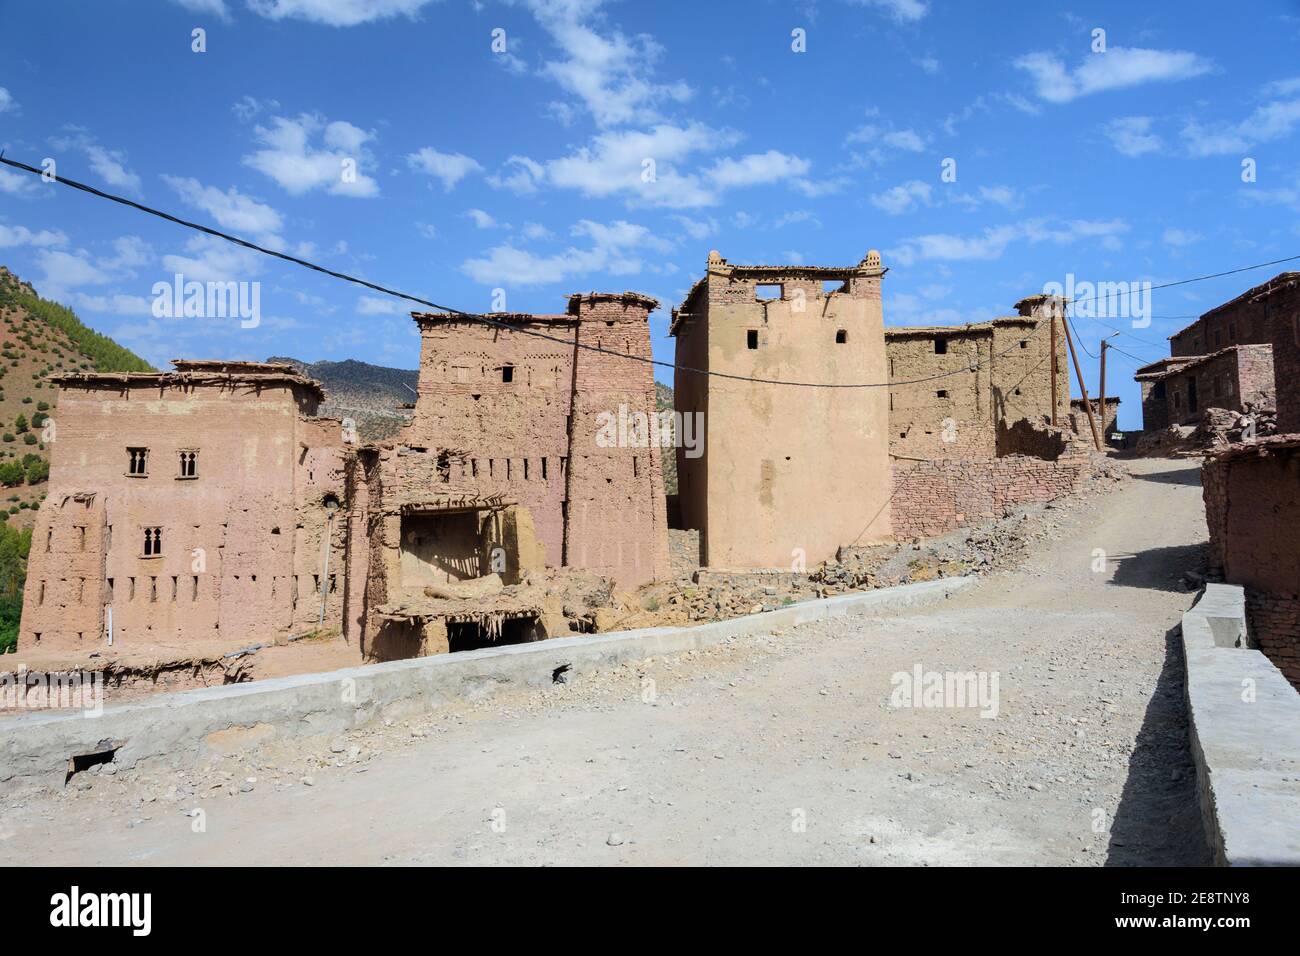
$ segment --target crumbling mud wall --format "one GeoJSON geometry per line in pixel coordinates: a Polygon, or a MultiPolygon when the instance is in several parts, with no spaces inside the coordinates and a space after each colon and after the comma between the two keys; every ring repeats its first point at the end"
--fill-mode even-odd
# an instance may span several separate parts
{"type": "MultiPolygon", "coordinates": [[[[994,456],[997,432],[1002,425],[1024,418],[1049,421],[1052,416],[1052,338],[1049,326],[1052,298],[1038,295],[1016,304],[1021,315],[961,326],[886,328],[890,389],[890,451],[895,455],[921,458],[994,456]]],[[[1066,347],[1063,332],[1056,337],[1057,419],[1067,415],[1069,394],[1066,347]]]]}
{"type": "MultiPolygon", "coordinates": [[[[618,428],[629,420],[654,421],[655,397],[651,365],[618,356],[650,357],[648,314],[659,305],[654,299],[630,293],[570,295],[567,312],[559,315],[492,315],[509,329],[438,314],[415,314],[422,336],[419,395],[412,420],[400,436],[400,447],[435,460],[434,487],[453,482],[478,500],[511,500],[529,510],[551,566],[582,567],[613,576],[622,587],[634,587],[667,573],[667,523],[658,430],[618,428]]],[[[398,490],[403,479],[394,476],[387,486],[398,490]]]]}
{"type": "Polygon", "coordinates": [[[1300,689],[1300,550],[1296,546],[1294,529],[1300,525],[1300,435],[1290,433],[1232,445],[1205,461],[1201,472],[1208,530],[1210,572],[1221,574],[1226,582],[1245,587],[1251,632],[1263,653],[1300,689]]]}
{"type": "Polygon", "coordinates": [[[24,647],[85,648],[100,645],[111,631],[114,643],[227,637],[241,641],[272,639],[315,625],[320,615],[320,591],[324,580],[327,624],[337,624],[342,610],[341,575],[345,531],[327,521],[330,502],[342,501],[344,450],[339,423],[313,418],[322,396],[318,385],[280,367],[260,364],[177,361],[175,372],[148,374],[72,374],[56,379],[61,391],[52,456],[49,506],[40,512],[30,557],[19,646],[24,647]],[[340,575],[330,589],[325,555],[340,575]]]}
{"type": "Polygon", "coordinates": [[[889,535],[888,395],[886,389],[803,388],[742,380],[747,378],[827,383],[884,382],[888,374],[879,283],[885,271],[875,251],[850,268],[731,265],[715,251],[709,254],[706,273],[675,312],[671,333],[677,338],[678,363],[740,378],[707,377],[679,370],[674,383],[694,409],[707,408],[704,457],[692,458],[678,448],[679,493],[684,520],[700,525],[703,564],[716,567],[787,567],[801,556],[809,563],[831,558],[842,545],[878,540],[889,535]]]}
{"type": "MultiPolygon", "coordinates": [[[[1119,430],[1117,423],[1120,400],[1117,396],[1106,396],[1104,415],[1095,396],[1090,398],[1089,403],[1100,434],[1105,439],[1119,430]]],[[[1072,398],[1070,404],[1070,428],[1078,435],[1091,439],[1091,433],[1083,398],[1072,398]]]]}

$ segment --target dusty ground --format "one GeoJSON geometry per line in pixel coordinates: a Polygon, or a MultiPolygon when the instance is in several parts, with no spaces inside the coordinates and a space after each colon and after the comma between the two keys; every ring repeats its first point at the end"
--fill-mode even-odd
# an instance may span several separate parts
{"type": "Polygon", "coordinates": [[[614,864],[1191,864],[1208,862],[1195,801],[1181,697],[1180,661],[1171,630],[1192,600],[1180,576],[1201,563],[1205,529],[1195,462],[1139,459],[1134,477],[1112,493],[1048,510],[1037,522],[1023,567],[999,572],[944,604],[887,618],[854,617],[745,640],[683,658],[659,659],[533,693],[500,698],[310,746],[275,744],[180,774],[149,770],[77,776],[64,792],[12,805],[0,819],[0,845],[11,864],[614,864]],[[975,708],[891,709],[891,675],[919,664],[926,670],[999,672],[999,715],[985,720],[975,708]],[[1097,547],[1106,551],[1104,571],[1095,571],[1097,547]]]}

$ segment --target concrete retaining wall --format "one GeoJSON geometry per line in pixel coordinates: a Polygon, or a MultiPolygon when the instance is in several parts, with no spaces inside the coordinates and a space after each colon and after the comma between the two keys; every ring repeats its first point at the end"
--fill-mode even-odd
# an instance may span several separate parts
{"type": "Polygon", "coordinates": [[[1198,788],[1207,835],[1219,865],[1300,865],[1300,696],[1276,667],[1262,653],[1249,647],[1243,588],[1211,583],[1197,604],[1183,616],[1182,625],[1191,744],[1197,769],[1198,788]]]}
{"type": "Polygon", "coordinates": [[[438,708],[451,701],[480,698],[500,691],[551,684],[556,669],[568,665],[572,674],[605,668],[627,661],[685,652],[744,636],[855,613],[893,610],[940,600],[978,580],[968,575],[801,603],[769,612],[687,628],[665,627],[557,639],[159,695],[128,703],[105,706],[100,716],[47,712],[0,718],[0,793],[64,785],[70,757],[117,747],[115,763],[130,768],[142,759],[176,766],[203,757],[212,734],[247,727],[255,738],[336,733],[384,718],[398,719],[438,708]]]}

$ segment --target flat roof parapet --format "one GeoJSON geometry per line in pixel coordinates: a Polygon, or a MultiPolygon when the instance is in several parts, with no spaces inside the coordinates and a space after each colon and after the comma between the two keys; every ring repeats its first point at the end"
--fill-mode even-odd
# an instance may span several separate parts
{"type": "Polygon", "coordinates": [[[291,365],[242,361],[173,359],[174,371],[146,372],[67,372],[49,377],[52,383],[61,387],[114,385],[130,387],[135,386],[161,387],[171,385],[219,385],[242,384],[252,385],[283,384],[310,392],[322,403],[327,399],[320,382],[297,372],[291,365]]]}

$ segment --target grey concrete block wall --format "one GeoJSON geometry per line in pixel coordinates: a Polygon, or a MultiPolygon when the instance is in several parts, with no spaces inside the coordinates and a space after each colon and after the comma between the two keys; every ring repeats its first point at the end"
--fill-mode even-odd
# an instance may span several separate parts
{"type": "Polygon", "coordinates": [[[243,727],[260,739],[336,733],[384,718],[399,719],[435,709],[452,701],[474,699],[504,690],[551,684],[555,670],[566,665],[576,674],[649,657],[680,653],[740,637],[849,614],[901,609],[942,599],[978,580],[970,575],[800,603],[768,612],[691,627],[661,627],[514,645],[158,695],[122,704],[105,706],[100,717],[65,712],[40,712],[0,718],[0,793],[63,786],[70,757],[116,747],[116,764],[130,768],[140,760],[179,766],[203,757],[212,735],[243,727]]]}
{"type": "Polygon", "coordinates": [[[1263,653],[1249,647],[1243,588],[1211,583],[1197,604],[1182,617],[1182,628],[1190,734],[1202,812],[1210,844],[1220,865],[1300,865],[1300,695],[1263,653]]]}

